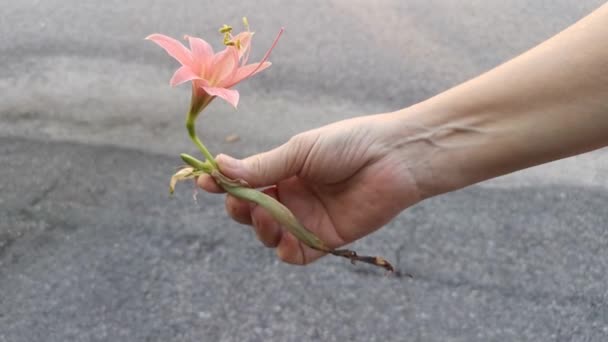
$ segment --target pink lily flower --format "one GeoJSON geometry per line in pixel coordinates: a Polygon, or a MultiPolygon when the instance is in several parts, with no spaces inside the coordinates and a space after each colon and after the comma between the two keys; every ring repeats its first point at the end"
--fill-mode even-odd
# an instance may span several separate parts
{"type": "Polygon", "coordinates": [[[181,67],[175,72],[170,81],[171,86],[175,86],[192,80],[192,98],[190,115],[196,115],[215,97],[222,98],[236,108],[239,100],[239,92],[231,88],[240,82],[256,74],[269,67],[271,63],[267,61],[271,52],[276,45],[284,29],[280,30],[273,43],[260,62],[247,65],[253,32],[247,31],[231,36],[231,28],[225,26],[226,30],[221,32],[225,33],[224,42],[226,49],[214,54],[213,47],[203,39],[189,36],[184,36],[189,42],[190,50],[177,40],[161,34],[153,34],[145,38],[154,42],[164,49],[167,53],[181,63],[181,67]]]}

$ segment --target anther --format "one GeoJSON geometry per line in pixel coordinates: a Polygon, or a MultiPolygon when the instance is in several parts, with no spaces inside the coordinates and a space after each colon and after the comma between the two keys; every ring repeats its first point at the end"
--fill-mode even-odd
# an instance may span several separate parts
{"type": "Polygon", "coordinates": [[[231,33],[231,32],[233,28],[231,26],[224,24],[219,30],[220,33],[224,34],[231,33]]]}

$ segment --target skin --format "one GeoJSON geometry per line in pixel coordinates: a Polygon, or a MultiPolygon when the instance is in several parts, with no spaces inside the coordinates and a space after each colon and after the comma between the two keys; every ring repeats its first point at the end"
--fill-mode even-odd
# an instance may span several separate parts
{"type": "MultiPolygon", "coordinates": [[[[254,187],[268,187],[264,192],[278,200],[291,210],[299,220],[330,247],[335,248],[345,245],[379,229],[403,210],[426,198],[465,187],[478,182],[536,165],[600,148],[608,145],[608,50],[605,43],[608,39],[608,5],[604,5],[568,29],[520,56],[482,75],[423,102],[398,111],[349,119],[296,135],[285,144],[273,150],[239,160],[223,155],[216,157],[220,170],[229,178],[245,180],[254,187]]],[[[280,259],[291,264],[308,264],[324,254],[301,244],[262,208],[227,194],[226,211],[238,222],[252,225],[263,244],[276,249],[280,259]]],[[[222,191],[208,175],[199,176],[198,184],[210,193],[222,191]]]]}

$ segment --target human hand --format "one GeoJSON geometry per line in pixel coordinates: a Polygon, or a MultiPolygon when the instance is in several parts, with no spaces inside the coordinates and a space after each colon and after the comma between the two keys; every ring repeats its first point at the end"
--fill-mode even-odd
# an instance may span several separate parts
{"type": "MultiPolygon", "coordinates": [[[[253,187],[269,187],[263,191],[286,205],[306,227],[333,249],[354,241],[380,228],[405,208],[421,200],[421,196],[413,175],[404,163],[404,156],[395,147],[395,137],[404,134],[398,131],[391,115],[381,114],[342,121],[296,135],[283,145],[270,151],[239,160],[221,154],[216,159],[223,174],[231,178],[245,180],[253,187]]],[[[226,210],[237,222],[253,225],[259,239],[268,247],[275,247],[280,260],[294,264],[308,264],[324,254],[301,243],[290,233],[282,228],[263,208],[227,194],[226,210]]],[[[221,188],[207,174],[199,177],[198,184],[208,192],[222,192],[221,188]]]]}

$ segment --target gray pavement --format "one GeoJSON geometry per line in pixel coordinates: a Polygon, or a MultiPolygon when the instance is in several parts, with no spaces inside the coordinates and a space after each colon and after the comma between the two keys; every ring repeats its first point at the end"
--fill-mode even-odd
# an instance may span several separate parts
{"type": "Polygon", "coordinates": [[[254,58],[261,55],[281,25],[287,31],[273,55],[273,68],[238,87],[243,95],[238,112],[218,101],[205,113],[200,130],[213,151],[241,156],[275,147],[294,133],[347,117],[397,109],[422,100],[509,59],[544,40],[599,6],[604,1],[345,1],[73,1],[2,1],[0,36],[0,341],[579,341],[608,341],[608,217],[605,210],[608,199],[608,152],[603,150],[538,167],[425,201],[408,210],[377,233],[354,244],[361,252],[381,254],[415,277],[384,277],[375,269],[328,257],[309,267],[286,266],[254,239],[252,231],[227,219],[220,196],[200,193],[195,203],[190,188],[183,183],[172,200],[167,195],[167,178],[179,163],[178,152],[194,152],[182,127],[189,94],[187,87],[170,89],[167,82],[176,64],[143,37],[152,32],[213,37],[217,26],[248,16],[256,34],[254,58]],[[241,140],[230,144],[223,138],[236,133],[241,140]]]}

